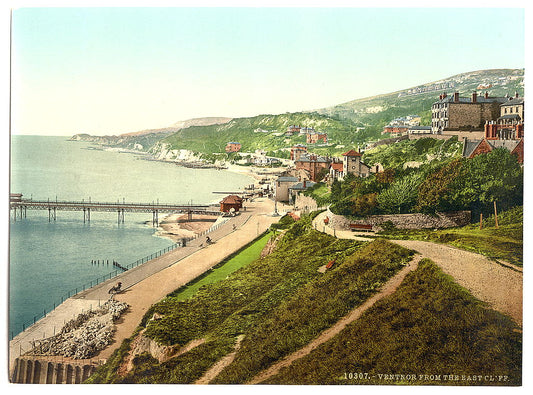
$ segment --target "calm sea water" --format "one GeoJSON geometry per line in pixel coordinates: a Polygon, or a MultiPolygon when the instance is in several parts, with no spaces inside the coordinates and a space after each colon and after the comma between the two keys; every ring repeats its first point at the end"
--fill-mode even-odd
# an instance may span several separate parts
{"type": "MultiPolygon", "coordinates": [[[[115,213],[91,212],[91,223],[83,223],[83,212],[57,212],[57,221],[48,222],[48,212],[28,210],[26,219],[10,217],[9,326],[10,336],[21,332],[23,324],[27,325],[57,304],[66,293],[115,270],[112,266],[91,264],[91,260],[115,260],[124,265],[171,245],[172,241],[154,236],[154,229],[144,223],[152,219],[151,214],[138,214],[126,213],[125,224],[119,224],[115,213]]],[[[222,196],[211,192],[240,190],[253,181],[248,176],[209,169],[189,169],[166,163],[143,160],[137,155],[90,149],[92,144],[68,141],[63,137],[12,136],[11,192],[23,193],[24,198],[70,200],[145,202],[206,204],[219,200],[222,196]]]]}

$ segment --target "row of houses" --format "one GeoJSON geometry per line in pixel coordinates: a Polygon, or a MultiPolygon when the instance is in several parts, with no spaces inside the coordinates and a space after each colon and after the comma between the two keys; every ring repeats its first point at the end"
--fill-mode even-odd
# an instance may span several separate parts
{"type": "Polygon", "coordinates": [[[335,180],[342,180],[347,174],[352,174],[358,177],[368,177],[371,173],[384,170],[378,166],[371,167],[362,162],[362,154],[356,150],[351,150],[342,154],[342,158],[320,156],[312,153],[308,153],[305,146],[299,145],[292,148],[291,155],[300,155],[293,160],[295,165],[293,173],[298,176],[281,176],[275,181],[274,190],[274,195],[276,200],[292,203],[298,193],[311,187],[317,182],[325,180],[326,182],[331,183],[335,180]]]}
{"type": "Polygon", "coordinates": [[[450,137],[456,135],[463,140],[463,157],[473,158],[477,155],[489,152],[497,148],[505,148],[517,157],[519,163],[523,163],[524,157],[524,99],[516,91],[515,96],[491,97],[488,92],[481,96],[474,91],[470,97],[461,97],[457,91],[452,97],[444,93],[440,95],[439,100],[432,105],[432,133],[438,136],[450,137]]]}

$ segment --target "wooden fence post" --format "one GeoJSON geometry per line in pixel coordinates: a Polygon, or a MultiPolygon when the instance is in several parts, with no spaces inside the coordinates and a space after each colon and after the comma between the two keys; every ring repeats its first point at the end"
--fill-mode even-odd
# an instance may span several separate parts
{"type": "Polygon", "coordinates": [[[498,225],[498,221],[497,210],[496,201],[494,201],[494,206],[495,220],[495,224],[496,228],[500,227],[498,225]]]}

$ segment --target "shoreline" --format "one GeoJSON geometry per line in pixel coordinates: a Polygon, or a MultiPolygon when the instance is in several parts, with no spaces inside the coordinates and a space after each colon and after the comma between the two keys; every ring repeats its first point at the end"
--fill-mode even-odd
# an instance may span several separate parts
{"type": "Polygon", "coordinates": [[[220,216],[196,214],[193,215],[193,219],[189,220],[187,214],[179,213],[175,214],[169,214],[163,218],[153,236],[169,239],[175,243],[180,241],[184,238],[193,238],[211,228],[219,220],[220,216]]]}

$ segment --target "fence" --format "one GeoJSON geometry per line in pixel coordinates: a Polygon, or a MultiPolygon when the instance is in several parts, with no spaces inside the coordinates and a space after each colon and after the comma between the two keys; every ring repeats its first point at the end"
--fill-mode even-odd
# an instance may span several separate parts
{"type": "MultiPolygon", "coordinates": [[[[117,268],[117,269],[105,275],[99,277],[93,280],[67,292],[61,297],[59,302],[53,303],[53,307],[50,310],[44,309],[42,315],[34,315],[33,320],[22,324],[22,332],[39,320],[45,317],[59,305],[69,298],[79,293],[91,288],[116,276],[125,271],[121,268],[117,268]]],[[[175,243],[170,246],[142,258],[124,267],[129,270],[145,263],[175,249],[182,246],[182,243],[175,243]]],[[[208,229],[190,238],[184,238],[185,241],[194,240],[218,229],[229,219],[223,218],[219,223],[214,225],[208,229]]],[[[15,334],[11,331],[10,336],[10,340],[14,339],[15,334]]]]}

